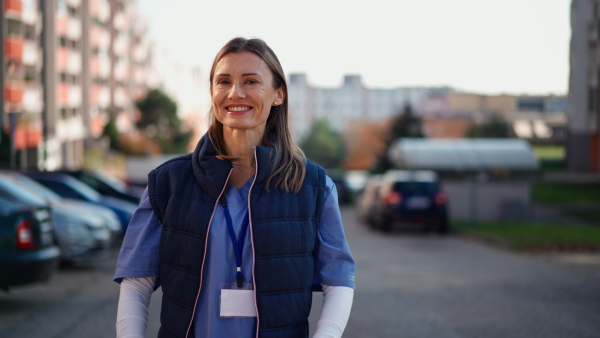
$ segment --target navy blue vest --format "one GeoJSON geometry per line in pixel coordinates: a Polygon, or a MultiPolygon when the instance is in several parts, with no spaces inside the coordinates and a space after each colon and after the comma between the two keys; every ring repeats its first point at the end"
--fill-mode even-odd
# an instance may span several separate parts
{"type": "MultiPolygon", "coordinates": [[[[267,193],[265,183],[271,172],[270,148],[258,146],[256,150],[257,168],[256,180],[250,195],[250,219],[253,235],[255,288],[258,312],[258,337],[272,338],[308,337],[308,319],[312,299],[311,288],[314,272],[314,262],[313,253],[324,202],[325,174],[324,169],[310,161],[306,161],[306,176],[299,194],[288,193],[272,186],[267,193]]],[[[160,245],[160,281],[163,292],[160,337],[185,337],[192,320],[195,304],[200,291],[203,256],[209,223],[232,166],[229,162],[217,159],[209,138],[205,135],[199,142],[194,152],[168,161],[149,173],[148,189],[150,201],[154,211],[163,224],[160,245]]],[[[193,326],[189,331],[188,337],[194,337],[193,326]]]]}

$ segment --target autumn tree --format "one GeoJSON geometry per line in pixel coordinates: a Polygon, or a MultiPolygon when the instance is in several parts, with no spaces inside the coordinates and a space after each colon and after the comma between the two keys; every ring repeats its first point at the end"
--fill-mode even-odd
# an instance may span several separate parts
{"type": "Polygon", "coordinates": [[[394,167],[388,157],[388,152],[394,141],[400,138],[417,138],[424,137],[422,130],[421,119],[414,114],[410,104],[406,104],[401,112],[395,115],[391,121],[388,132],[382,137],[385,145],[383,152],[378,157],[371,171],[373,173],[382,173],[394,167]]]}

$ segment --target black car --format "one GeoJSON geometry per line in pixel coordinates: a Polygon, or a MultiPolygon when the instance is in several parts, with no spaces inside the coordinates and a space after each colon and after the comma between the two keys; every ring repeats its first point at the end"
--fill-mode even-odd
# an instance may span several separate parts
{"type": "Polygon", "coordinates": [[[91,187],[92,188],[102,195],[118,198],[132,203],[139,204],[141,195],[135,195],[126,191],[126,184],[114,177],[98,172],[94,172],[83,170],[59,170],[58,172],[70,175],[91,187]]]}
{"type": "Polygon", "coordinates": [[[412,228],[427,230],[436,230],[441,233],[446,233],[448,229],[448,198],[441,188],[436,173],[432,171],[425,171],[393,170],[385,173],[381,180],[381,185],[379,189],[379,197],[377,211],[377,225],[387,232],[395,227],[412,228]]]}
{"type": "Polygon", "coordinates": [[[53,231],[50,208],[43,200],[29,193],[0,182],[0,288],[6,290],[11,287],[46,281],[53,275],[57,268],[60,258],[60,251],[56,244],[53,231]]]}

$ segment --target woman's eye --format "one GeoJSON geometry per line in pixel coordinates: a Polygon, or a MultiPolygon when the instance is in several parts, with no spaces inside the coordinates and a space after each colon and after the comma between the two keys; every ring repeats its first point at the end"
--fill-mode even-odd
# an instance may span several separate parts
{"type": "Polygon", "coordinates": [[[226,85],[230,83],[229,80],[222,79],[220,80],[219,80],[215,83],[218,85],[226,85]]]}
{"type": "Polygon", "coordinates": [[[245,82],[248,84],[257,84],[258,82],[258,81],[250,79],[245,82]]]}

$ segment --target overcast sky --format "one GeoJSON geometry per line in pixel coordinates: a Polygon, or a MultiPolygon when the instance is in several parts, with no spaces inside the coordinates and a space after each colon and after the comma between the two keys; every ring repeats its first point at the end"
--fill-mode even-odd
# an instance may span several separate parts
{"type": "Polygon", "coordinates": [[[162,48],[166,49],[170,58],[190,67],[196,66],[207,73],[216,52],[230,39],[237,36],[262,38],[274,49],[287,73],[302,72],[307,74],[309,82],[316,86],[333,87],[341,84],[344,74],[360,74],[365,85],[372,88],[447,85],[462,90],[484,93],[543,94],[566,94],[568,86],[570,25],[570,0],[370,0],[366,1],[320,0],[285,1],[263,0],[196,1],[192,0],[137,0],[138,8],[149,24],[151,39],[162,48]]]}

